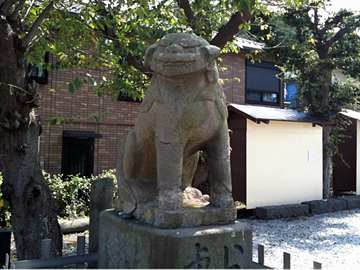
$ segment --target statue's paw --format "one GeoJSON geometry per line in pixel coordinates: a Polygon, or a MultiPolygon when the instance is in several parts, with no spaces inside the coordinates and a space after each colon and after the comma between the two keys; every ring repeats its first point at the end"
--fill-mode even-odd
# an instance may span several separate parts
{"type": "Polygon", "coordinates": [[[182,192],[180,188],[176,187],[176,188],[165,189],[159,191],[159,208],[164,209],[162,210],[173,211],[180,210],[182,207],[182,192]]]}

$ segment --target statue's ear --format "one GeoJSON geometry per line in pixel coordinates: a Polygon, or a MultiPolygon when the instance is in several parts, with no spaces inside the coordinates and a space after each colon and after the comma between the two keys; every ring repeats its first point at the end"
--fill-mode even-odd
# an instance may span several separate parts
{"type": "Polygon", "coordinates": [[[145,54],[144,67],[149,68],[150,68],[150,67],[152,60],[153,55],[157,48],[157,44],[153,44],[149,46],[146,51],[145,54]]]}
{"type": "Polygon", "coordinates": [[[212,45],[208,45],[200,48],[200,52],[206,60],[208,64],[210,64],[219,57],[220,52],[220,48],[217,47],[212,45]]]}

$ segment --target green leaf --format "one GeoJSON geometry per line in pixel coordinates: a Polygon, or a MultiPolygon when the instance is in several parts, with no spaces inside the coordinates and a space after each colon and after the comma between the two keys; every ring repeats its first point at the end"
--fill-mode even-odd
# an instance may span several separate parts
{"type": "Polygon", "coordinates": [[[68,89],[70,93],[74,93],[75,89],[74,90],[74,85],[71,83],[67,82],[68,89]]]}
{"type": "Polygon", "coordinates": [[[77,76],[74,81],[74,86],[75,84],[76,89],[79,89],[83,84],[79,78],[77,76]]]}
{"type": "Polygon", "coordinates": [[[10,95],[13,95],[15,91],[13,86],[10,86],[10,95]]]}
{"type": "Polygon", "coordinates": [[[54,117],[50,123],[50,125],[56,125],[57,121],[56,117],[55,119],[54,117]]]}

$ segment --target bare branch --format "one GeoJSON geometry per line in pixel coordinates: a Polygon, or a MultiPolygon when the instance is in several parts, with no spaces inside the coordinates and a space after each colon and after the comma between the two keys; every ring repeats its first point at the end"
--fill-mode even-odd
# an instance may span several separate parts
{"type": "Polygon", "coordinates": [[[19,0],[7,0],[2,6],[0,10],[0,14],[7,16],[10,11],[12,7],[15,3],[15,2],[19,0]]]}
{"type": "Polygon", "coordinates": [[[24,38],[22,42],[23,49],[24,48],[26,48],[34,37],[37,30],[39,28],[43,21],[51,11],[53,9],[53,5],[54,3],[52,0],[42,12],[36,20],[28,33],[24,38]]]}
{"type": "Polygon", "coordinates": [[[32,0],[31,3],[30,3],[28,8],[22,20],[22,22],[25,20],[31,9],[35,1],[36,0],[32,0]]]}
{"type": "Polygon", "coordinates": [[[15,21],[17,18],[19,14],[19,13],[26,1],[27,0],[21,0],[16,7],[12,14],[11,14],[9,19],[12,21],[15,21]]]}

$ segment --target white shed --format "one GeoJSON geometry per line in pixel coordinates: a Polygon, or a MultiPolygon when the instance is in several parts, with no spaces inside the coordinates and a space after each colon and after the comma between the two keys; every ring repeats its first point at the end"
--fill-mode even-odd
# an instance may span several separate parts
{"type": "Polygon", "coordinates": [[[235,201],[245,202],[247,210],[262,206],[296,204],[305,201],[322,199],[322,126],[330,123],[321,118],[298,112],[292,110],[278,109],[266,107],[228,104],[229,116],[228,120],[230,132],[232,181],[233,185],[233,196],[235,201]]]}

